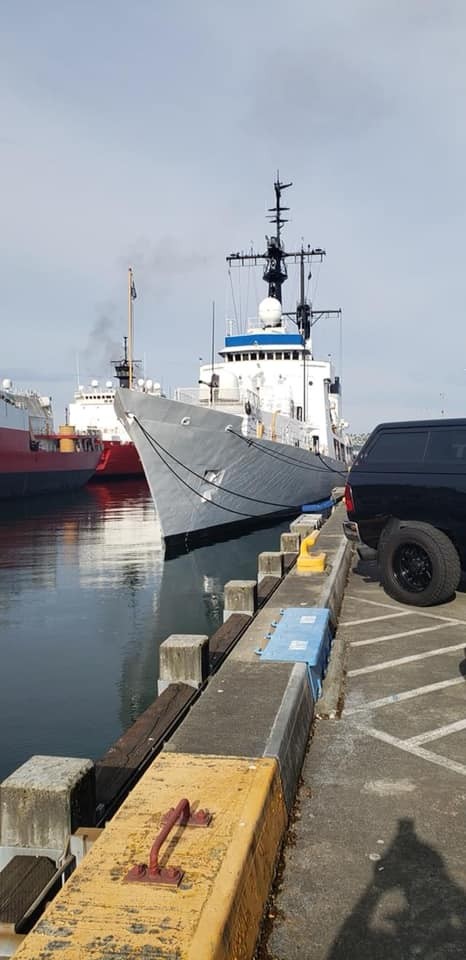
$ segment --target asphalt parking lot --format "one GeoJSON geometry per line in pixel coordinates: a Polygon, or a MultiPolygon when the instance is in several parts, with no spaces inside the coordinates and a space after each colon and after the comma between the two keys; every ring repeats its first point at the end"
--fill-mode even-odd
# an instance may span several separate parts
{"type": "Polygon", "coordinates": [[[447,960],[466,956],[466,866],[465,862],[466,754],[466,586],[446,605],[421,609],[402,606],[388,597],[379,586],[375,563],[356,560],[347,586],[338,629],[347,651],[344,705],[340,719],[318,721],[304,768],[296,818],[285,854],[283,876],[271,911],[274,924],[268,940],[269,956],[281,960],[409,960],[447,960]]]}

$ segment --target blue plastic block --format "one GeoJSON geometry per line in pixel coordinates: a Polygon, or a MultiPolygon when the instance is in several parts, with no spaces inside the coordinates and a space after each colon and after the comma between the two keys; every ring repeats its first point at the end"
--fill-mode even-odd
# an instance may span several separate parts
{"type": "Polygon", "coordinates": [[[308,666],[310,684],[315,700],[320,695],[329,657],[332,638],[330,624],[329,610],[325,608],[301,607],[285,609],[266,647],[261,654],[261,659],[269,661],[284,661],[305,662],[308,666]]]}

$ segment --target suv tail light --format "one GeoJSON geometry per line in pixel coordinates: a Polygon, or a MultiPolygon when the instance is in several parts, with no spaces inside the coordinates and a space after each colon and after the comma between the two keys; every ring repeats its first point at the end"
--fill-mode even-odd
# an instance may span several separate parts
{"type": "Polygon", "coordinates": [[[355,509],[352,491],[350,484],[346,482],[344,496],[345,506],[348,514],[353,513],[355,509]]]}

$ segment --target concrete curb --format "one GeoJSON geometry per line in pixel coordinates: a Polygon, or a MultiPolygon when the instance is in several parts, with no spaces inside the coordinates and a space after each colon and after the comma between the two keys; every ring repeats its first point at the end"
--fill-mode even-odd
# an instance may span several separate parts
{"type": "Polygon", "coordinates": [[[279,764],[283,791],[288,814],[291,812],[295,799],[314,714],[314,702],[310,687],[307,666],[303,663],[296,663],[294,667],[264,750],[264,756],[276,758],[279,764]]]}
{"type": "MultiPolygon", "coordinates": [[[[352,544],[342,535],[342,540],[335,556],[332,570],[327,583],[323,587],[319,600],[319,606],[329,608],[333,629],[335,629],[338,620],[348,575],[353,555],[352,544]]],[[[332,646],[328,670],[323,683],[322,696],[318,702],[317,713],[318,717],[335,717],[337,713],[344,675],[345,655],[345,646],[344,641],[337,633],[332,646]]]]}

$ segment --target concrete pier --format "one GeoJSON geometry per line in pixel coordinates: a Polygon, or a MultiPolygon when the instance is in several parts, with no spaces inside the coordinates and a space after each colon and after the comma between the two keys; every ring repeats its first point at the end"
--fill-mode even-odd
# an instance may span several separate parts
{"type": "Polygon", "coordinates": [[[224,755],[242,757],[275,757],[279,762],[286,805],[290,812],[294,799],[299,775],[307,743],[314,711],[314,701],[304,664],[282,663],[266,664],[258,663],[243,663],[229,659],[217,674],[215,683],[210,685],[172,739],[166,745],[166,751],[204,755],[224,755]]]}
{"type": "Polygon", "coordinates": [[[225,588],[224,623],[213,646],[212,674],[204,684],[207,637],[170,637],[161,648],[161,680],[191,682],[194,693],[186,715],[121,806],[116,817],[100,835],[60,895],[20,948],[17,960],[45,960],[52,945],[65,960],[85,946],[89,960],[102,960],[109,955],[171,952],[182,960],[252,960],[288,817],[292,810],[316,706],[307,662],[269,661],[259,655],[266,647],[282,612],[289,607],[331,605],[331,622],[335,624],[341,600],[350,548],[342,550],[341,519],[337,511],[322,531],[319,543],[329,557],[326,571],[299,576],[294,565],[305,527],[286,536],[279,550],[260,557],[257,581],[230,581],[225,588]],[[168,841],[160,859],[170,884],[181,873],[180,887],[153,887],[148,863],[155,837],[182,796],[188,798],[195,812],[212,811],[212,828],[189,832],[188,824],[176,823],[176,845],[168,841]],[[137,862],[147,866],[134,871],[137,862]],[[62,934],[70,926],[71,936],[62,934]]]}

